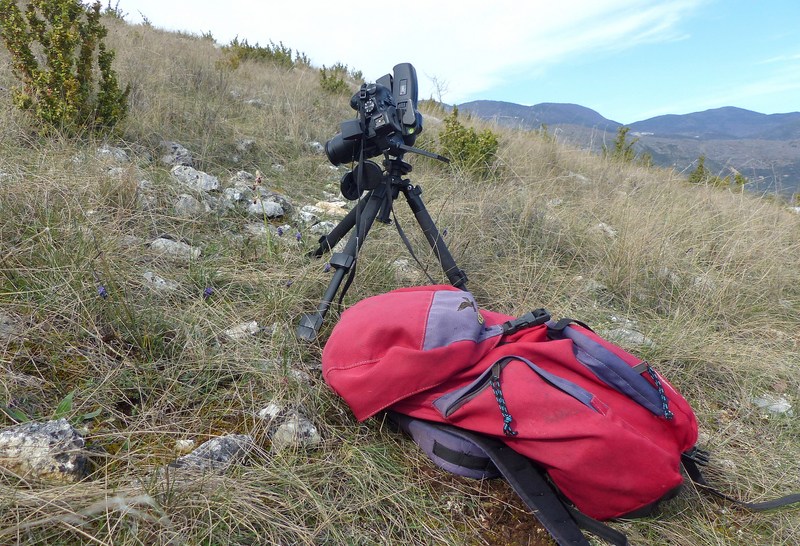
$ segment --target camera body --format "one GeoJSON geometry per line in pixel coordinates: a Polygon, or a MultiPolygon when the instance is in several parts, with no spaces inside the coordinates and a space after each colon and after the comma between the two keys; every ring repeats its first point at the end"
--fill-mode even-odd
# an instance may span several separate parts
{"type": "Polygon", "coordinates": [[[412,146],[418,134],[422,132],[422,115],[417,111],[418,93],[418,83],[415,68],[409,63],[402,63],[395,66],[392,74],[386,74],[375,83],[363,84],[360,90],[353,95],[350,101],[350,106],[359,113],[358,117],[341,123],[340,132],[326,143],[325,150],[329,161],[334,165],[358,161],[363,151],[363,160],[381,154],[402,155],[404,146],[412,146]]]}

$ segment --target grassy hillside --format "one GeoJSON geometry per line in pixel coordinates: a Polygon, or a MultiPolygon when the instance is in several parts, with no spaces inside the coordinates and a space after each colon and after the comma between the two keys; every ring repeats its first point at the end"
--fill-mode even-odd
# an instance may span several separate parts
{"type": "MultiPolygon", "coordinates": [[[[212,41],[107,19],[121,81],[132,84],[130,118],[109,144],[126,150],[128,162],[111,162],[95,152],[104,143],[38,138],[11,104],[7,91],[14,83],[5,51],[0,51],[0,308],[18,333],[0,338],[0,401],[36,418],[48,418],[67,393],[75,391],[71,419],[99,411],[81,424],[97,465],[88,482],[47,488],[0,473],[0,543],[99,544],[549,544],[507,485],[463,480],[434,468],[411,443],[374,420],[359,425],[319,374],[321,347],[337,316],[332,310],[318,343],[297,342],[293,330],[300,315],[314,309],[330,279],[322,261],[306,258],[317,237],[287,218],[274,223],[293,225],[283,236],[238,212],[177,215],[173,205],[182,192],[159,161],[161,141],[178,141],[195,154],[197,167],[227,182],[237,171],[264,172],[263,185],[288,196],[297,208],[337,191],[339,174],[308,143],[333,137],[339,122],[352,116],[347,97],[322,91],[317,70],[246,62],[233,69],[212,41]],[[261,448],[251,461],[224,474],[182,479],[159,478],[153,471],[176,458],[176,440],[203,441],[225,433],[251,433],[261,448]],[[324,440],[317,448],[273,452],[259,410],[272,403],[299,408],[312,419],[324,440]],[[198,258],[178,262],[158,254],[147,244],[163,234],[202,250],[198,258]],[[239,341],[225,340],[224,330],[252,320],[264,329],[239,341]],[[176,283],[171,291],[157,291],[142,277],[147,271],[176,283]]],[[[502,140],[494,177],[482,182],[415,156],[412,180],[424,188],[424,198],[479,302],[486,308],[517,315],[543,305],[556,316],[576,316],[607,333],[623,325],[642,333],[653,343],[630,347],[670,378],[697,410],[703,444],[713,451],[718,470],[709,478],[734,495],[755,500],[800,490],[800,425],[796,416],[763,413],[752,400],[769,393],[800,405],[800,216],[772,201],[687,184],[675,173],[610,162],[558,144],[545,135],[496,129],[502,140]]],[[[797,544],[800,540],[799,509],[753,515],[713,501],[689,487],[656,518],[614,524],[639,545],[797,544]]],[[[426,282],[422,274],[398,271],[392,262],[409,256],[393,227],[376,226],[369,235],[347,303],[401,286],[426,282]]],[[[396,203],[398,218],[436,281],[446,282],[405,205],[396,203]]],[[[435,147],[439,112],[425,111],[426,127],[418,145],[435,147]]],[[[387,59],[388,70],[403,59],[387,59]]]]}

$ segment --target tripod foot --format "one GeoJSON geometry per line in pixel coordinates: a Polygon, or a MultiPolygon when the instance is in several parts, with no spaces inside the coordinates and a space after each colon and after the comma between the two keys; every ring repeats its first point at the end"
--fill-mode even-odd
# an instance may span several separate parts
{"type": "Polygon", "coordinates": [[[316,338],[321,327],[324,319],[323,315],[319,312],[303,315],[297,328],[296,333],[297,337],[305,341],[312,341],[316,338]]]}

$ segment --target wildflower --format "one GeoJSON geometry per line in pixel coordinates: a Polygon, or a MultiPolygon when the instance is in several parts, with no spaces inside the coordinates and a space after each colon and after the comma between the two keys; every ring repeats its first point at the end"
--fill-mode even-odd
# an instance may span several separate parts
{"type": "Polygon", "coordinates": [[[283,236],[284,232],[285,231],[281,228],[283,227],[278,227],[277,230],[277,235],[280,236],[278,237],[283,236]]]}
{"type": "Polygon", "coordinates": [[[99,285],[97,289],[98,294],[101,298],[106,299],[107,299],[109,295],[104,285],[99,285]]]}
{"type": "Polygon", "coordinates": [[[214,292],[213,288],[211,287],[206,287],[203,292],[203,299],[208,299],[214,292]]]}
{"type": "Polygon", "coordinates": [[[297,232],[295,235],[295,237],[297,241],[301,241],[302,237],[302,236],[301,232],[297,232]]]}
{"type": "Polygon", "coordinates": [[[324,272],[327,273],[331,270],[331,265],[329,262],[325,264],[324,268],[324,272]]]}
{"type": "Polygon", "coordinates": [[[287,280],[285,284],[287,288],[292,286],[293,285],[293,281],[291,280],[287,280]]]}

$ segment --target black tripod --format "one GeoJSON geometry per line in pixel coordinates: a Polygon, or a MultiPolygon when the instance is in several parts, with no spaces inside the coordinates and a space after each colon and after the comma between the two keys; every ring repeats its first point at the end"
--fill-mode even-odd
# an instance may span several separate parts
{"type": "Polygon", "coordinates": [[[363,196],[358,203],[328,235],[320,238],[319,247],[309,255],[319,257],[330,250],[352,229],[358,224],[356,233],[349,239],[342,252],[333,253],[329,263],[336,271],[315,313],[307,314],[303,316],[297,329],[298,338],[310,341],[316,338],[325,316],[345,277],[351,270],[355,263],[357,254],[375,220],[388,224],[393,201],[403,193],[416,219],[450,283],[457,288],[466,289],[467,276],[464,271],[458,268],[421,198],[422,189],[418,186],[413,186],[408,179],[403,179],[412,169],[411,165],[402,161],[402,156],[384,161],[384,170],[382,182],[363,196]]]}

